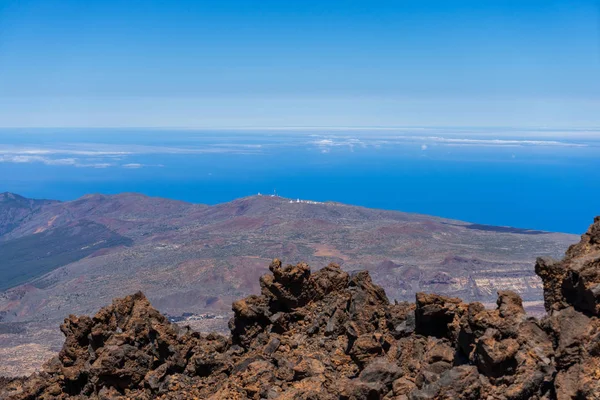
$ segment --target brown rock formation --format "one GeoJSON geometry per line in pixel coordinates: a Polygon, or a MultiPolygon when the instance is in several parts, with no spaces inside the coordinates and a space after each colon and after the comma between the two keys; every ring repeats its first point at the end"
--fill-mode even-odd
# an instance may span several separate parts
{"type": "Polygon", "coordinates": [[[305,263],[283,267],[277,259],[270,266],[271,273],[261,277],[261,295],[248,297],[233,304],[234,316],[230,322],[231,336],[203,335],[172,325],[140,293],[117,300],[93,317],[69,317],[60,328],[67,338],[60,354],[46,363],[44,371],[25,379],[0,379],[0,399],[56,399],[79,398],[108,399],[389,399],[600,399],[600,221],[598,217],[580,243],[571,247],[561,262],[545,259],[537,260],[536,271],[544,281],[546,307],[549,315],[540,321],[526,316],[519,296],[509,291],[498,292],[497,309],[489,310],[479,303],[467,304],[456,298],[419,293],[415,303],[390,303],[384,291],[372,282],[367,271],[350,276],[334,264],[314,273],[305,263]]]}

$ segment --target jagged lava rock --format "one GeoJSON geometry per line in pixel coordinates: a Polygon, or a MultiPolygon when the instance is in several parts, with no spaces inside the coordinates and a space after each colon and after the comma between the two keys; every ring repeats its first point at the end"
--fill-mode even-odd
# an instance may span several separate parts
{"type": "Polygon", "coordinates": [[[0,380],[0,398],[5,399],[314,399],[375,399],[398,400],[437,399],[600,399],[600,327],[596,289],[600,281],[600,222],[598,218],[579,243],[571,247],[562,261],[539,259],[535,269],[544,281],[547,316],[541,320],[526,316],[519,295],[509,291],[498,292],[497,309],[487,309],[480,303],[466,304],[459,299],[432,294],[418,293],[415,303],[392,303],[364,270],[351,276],[333,264],[313,273],[306,264],[284,266],[276,259],[270,266],[271,273],[260,278],[261,294],[250,296],[234,303],[230,337],[214,334],[202,335],[170,323],[139,293],[115,301],[92,318],[71,316],[60,326],[67,339],[60,354],[46,363],[44,371],[26,378],[0,380]]]}

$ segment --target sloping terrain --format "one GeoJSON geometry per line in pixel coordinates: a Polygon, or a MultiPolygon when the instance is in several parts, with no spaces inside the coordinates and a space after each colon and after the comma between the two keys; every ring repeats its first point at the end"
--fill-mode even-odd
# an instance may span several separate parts
{"type": "MultiPolygon", "coordinates": [[[[483,303],[494,303],[497,290],[512,290],[521,295],[528,310],[542,311],[542,282],[534,273],[531,266],[537,255],[556,257],[578,239],[573,235],[514,229],[500,229],[428,216],[362,208],[335,203],[306,202],[268,196],[253,196],[214,206],[199,205],[133,194],[111,196],[89,195],[71,202],[46,202],[22,218],[0,237],[0,255],[3,285],[19,284],[0,293],[0,374],[19,375],[40,365],[27,361],[34,358],[26,351],[15,355],[13,348],[58,351],[62,338],[56,327],[69,313],[88,314],[124,293],[140,290],[169,318],[191,324],[195,329],[225,331],[232,301],[259,291],[258,277],[265,273],[270,260],[280,257],[287,263],[307,262],[313,265],[326,265],[333,261],[349,272],[367,268],[375,281],[381,283],[391,299],[412,300],[417,291],[441,293],[483,303]],[[10,368],[1,361],[11,359],[10,368]],[[16,274],[19,280],[7,280],[16,274]]],[[[0,202],[0,214],[7,212],[0,202]]]]}
{"type": "Polygon", "coordinates": [[[38,277],[57,268],[79,260],[101,249],[109,248],[117,246],[130,246],[134,241],[108,230],[105,226],[89,221],[81,220],[68,225],[35,234],[0,242],[0,254],[2,258],[0,265],[0,290],[4,290],[38,277]]]}
{"type": "Polygon", "coordinates": [[[43,207],[47,205],[58,203],[58,202],[47,200],[40,200],[28,199],[12,193],[0,193],[0,236],[5,235],[27,221],[27,219],[37,212],[43,207]]]}
{"type": "Polygon", "coordinates": [[[579,243],[570,247],[562,261],[539,257],[535,269],[543,281],[545,305],[549,315],[540,320],[526,315],[521,298],[513,291],[499,291],[495,309],[487,309],[479,301],[468,304],[457,298],[433,294],[417,293],[416,302],[391,303],[382,288],[373,283],[367,271],[350,274],[333,264],[313,273],[306,264],[284,266],[276,259],[260,279],[261,293],[232,303],[234,315],[229,324],[230,336],[215,334],[202,335],[171,323],[140,293],[116,300],[92,317],[71,315],[60,327],[66,338],[60,353],[45,364],[43,372],[27,378],[1,381],[0,398],[13,400],[86,398],[99,399],[251,399],[399,400],[508,399],[559,400],[600,398],[598,339],[600,334],[600,222],[599,216],[579,243]]]}

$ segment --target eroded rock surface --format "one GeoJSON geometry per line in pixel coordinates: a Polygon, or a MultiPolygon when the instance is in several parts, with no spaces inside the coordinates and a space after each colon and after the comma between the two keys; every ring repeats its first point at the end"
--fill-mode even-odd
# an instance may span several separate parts
{"type": "Polygon", "coordinates": [[[598,217],[580,243],[571,247],[562,261],[539,259],[535,269],[544,282],[547,317],[537,320],[526,315],[520,297],[511,291],[499,291],[496,310],[487,309],[480,303],[466,304],[459,299],[432,294],[418,293],[415,303],[390,303],[385,293],[364,271],[351,276],[333,264],[313,273],[306,264],[284,266],[276,259],[270,266],[271,273],[260,278],[261,293],[233,303],[234,316],[230,322],[231,336],[204,335],[172,325],[139,293],[115,301],[92,318],[70,316],[60,328],[67,338],[60,354],[46,363],[43,372],[24,379],[0,379],[0,399],[57,399],[80,398],[107,399],[333,399],[348,400],[369,399],[406,400],[429,399],[600,399],[600,221],[598,217]]]}

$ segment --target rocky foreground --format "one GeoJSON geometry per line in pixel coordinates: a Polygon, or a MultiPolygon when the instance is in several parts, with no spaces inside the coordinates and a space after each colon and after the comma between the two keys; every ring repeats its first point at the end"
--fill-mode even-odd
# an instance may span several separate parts
{"type": "Polygon", "coordinates": [[[60,328],[67,338],[60,354],[46,363],[42,372],[25,379],[0,379],[0,399],[65,399],[69,398],[124,399],[415,399],[600,399],[600,217],[595,222],[579,243],[568,249],[564,260],[538,259],[535,272],[543,279],[545,304],[549,315],[541,320],[526,316],[519,296],[509,291],[499,292],[496,310],[489,310],[479,303],[464,304],[460,299],[431,294],[417,293],[416,303],[391,304],[383,290],[372,282],[367,271],[350,276],[334,264],[312,274],[307,264],[283,267],[277,259],[270,266],[271,273],[261,277],[261,295],[248,297],[233,304],[234,317],[230,322],[231,336],[204,335],[177,327],[151,306],[142,292],[117,300],[91,318],[70,316],[60,328]]]}

